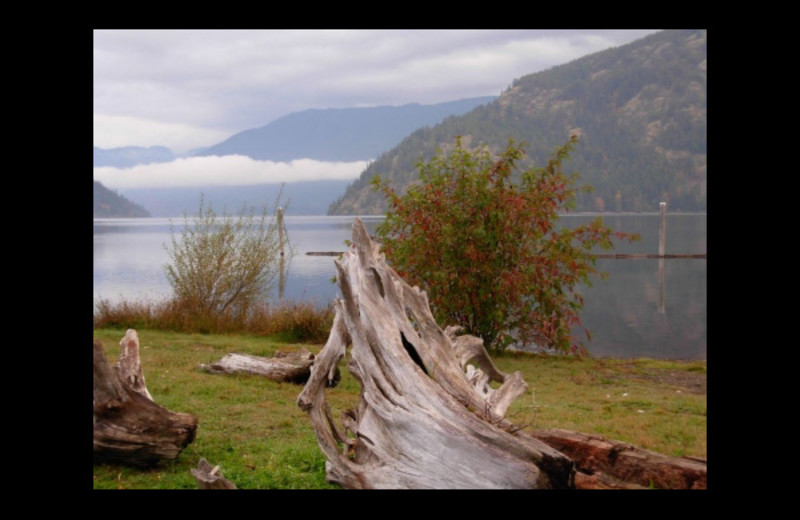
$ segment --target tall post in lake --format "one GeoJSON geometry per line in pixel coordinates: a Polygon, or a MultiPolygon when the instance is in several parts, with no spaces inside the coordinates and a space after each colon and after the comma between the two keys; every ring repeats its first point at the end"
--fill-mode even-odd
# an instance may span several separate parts
{"type": "Polygon", "coordinates": [[[280,254],[279,290],[279,300],[283,300],[285,285],[285,265],[284,242],[284,222],[283,215],[284,211],[282,207],[278,207],[277,212],[279,240],[280,254]]]}
{"type": "Polygon", "coordinates": [[[665,218],[666,202],[660,202],[660,223],[659,230],[660,234],[659,239],[659,276],[660,286],[659,313],[665,313],[665,277],[664,266],[665,244],[665,218]]]}
{"type": "Polygon", "coordinates": [[[659,256],[662,257],[665,255],[665,220],[666,202],[660,202],[660,224],[659,231],[660,229],[659,246],[659,256]]]}

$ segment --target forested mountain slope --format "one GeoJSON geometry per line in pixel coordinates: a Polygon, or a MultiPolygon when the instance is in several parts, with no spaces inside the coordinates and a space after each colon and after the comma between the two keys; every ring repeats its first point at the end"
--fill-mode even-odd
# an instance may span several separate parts
{"type": "Polygon", "coordinates": [[[510,139],[527,143],[528,156],[522,167],[544,165],[554,150],[575,133],[581,138],[565,165],[567,171],[579,171],[581,183],[594,186],[593,193],[581,195],[575,209],[579,211],[657,211],[659,201],[667,201],[670,211],[706,211],[707,59],[707,30],[668,30],[543,71],[516,79],[504,93],[492,103],[478,107],[464,115],[451,117],[436,126],[417,130],[372,163],[341,197],[330,206],[328,214],[379,214],[386,210],[382,194],[372,191],[370,180],[377,174],[400,189],[416,180],[415,164],[420,158],[429,159],[440,148],[452,146],[456,136],[462,136],[462,144],[471,147],[486,145],[496,152],[504,149],[510,139]]]}
{"type": "Polygon", "coordinates": [[[97,181],[94,181],[93,188],[93,218],[122,218],[129,217],[134,218],[149,217],[150,215],[148,211],[117,193],[109,189],[97,181]]]}

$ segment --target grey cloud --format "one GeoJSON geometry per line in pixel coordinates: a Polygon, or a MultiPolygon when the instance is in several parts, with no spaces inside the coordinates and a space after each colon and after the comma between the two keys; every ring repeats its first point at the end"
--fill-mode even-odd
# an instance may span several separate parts
{"type": "MultiPolygon", "coordinates": [[[[262,126],[285,114],[310,108],[334,108],[418,102],[434,103],[482,95],[497,95],[516,78],[597,51],[637,39],[653,31],[543,30],[353,30],[175,31],[159,30],[151,31],[96,31],[94,47],[94,114],[130,117],[167,124],[180,124],[229,133],[262,126]]],[[[213,144],[201,141],[197,146],[213,144]]]]}

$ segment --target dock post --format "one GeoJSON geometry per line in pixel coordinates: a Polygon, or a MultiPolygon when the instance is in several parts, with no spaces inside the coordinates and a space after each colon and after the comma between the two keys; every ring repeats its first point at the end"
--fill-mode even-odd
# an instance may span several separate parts
{"type": "Polygon", "coordinates": [[[665,254],[665,220],[666,202],[660,202],[660,225],[659,248],[659,256],[663,257],[665,254]]]}
{"type": "Polygon", "coordinates": [[[660,225],[659,248],[659,274],[660,288],[659,313],[665,313],[665,277],[664,266],[665,244],[665,218],[666,202],[660,202],[660,225]]]}
{"type": "Polygon", "coordinates": [[[279,236],[280,255],[283,259],[284,255],[284,244],[283,221],[283,213],[284,211],[282,207],[278,207],[277,212],[277,221],[279,236]]]}
{"type": "Polygon", "coordinates": [[[284,243],[284,220],[283,222],[284,211],[282,207],[278,207],[277,212],[279,238],[280,256],[279,288],[279,300],[283,301],[285,285],[285,266],[284,243]]]}

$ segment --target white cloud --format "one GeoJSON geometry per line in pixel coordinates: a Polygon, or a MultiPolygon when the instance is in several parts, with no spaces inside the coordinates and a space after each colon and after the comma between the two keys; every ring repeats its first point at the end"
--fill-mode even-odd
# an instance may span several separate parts
{"type": "Polygon", "coordinates": [[[171,162],[140,165],[125,169],[110,167],[94,167],[94,179],[113,189],[181,187],[200,186],[246,185],[323,180],[354,180],[368,167],[369,161],[341,162],[326,162],[309,159],[302,159],[285,162],[259,161],[240,155],[210,156],[179,159],[171,162]]]}

